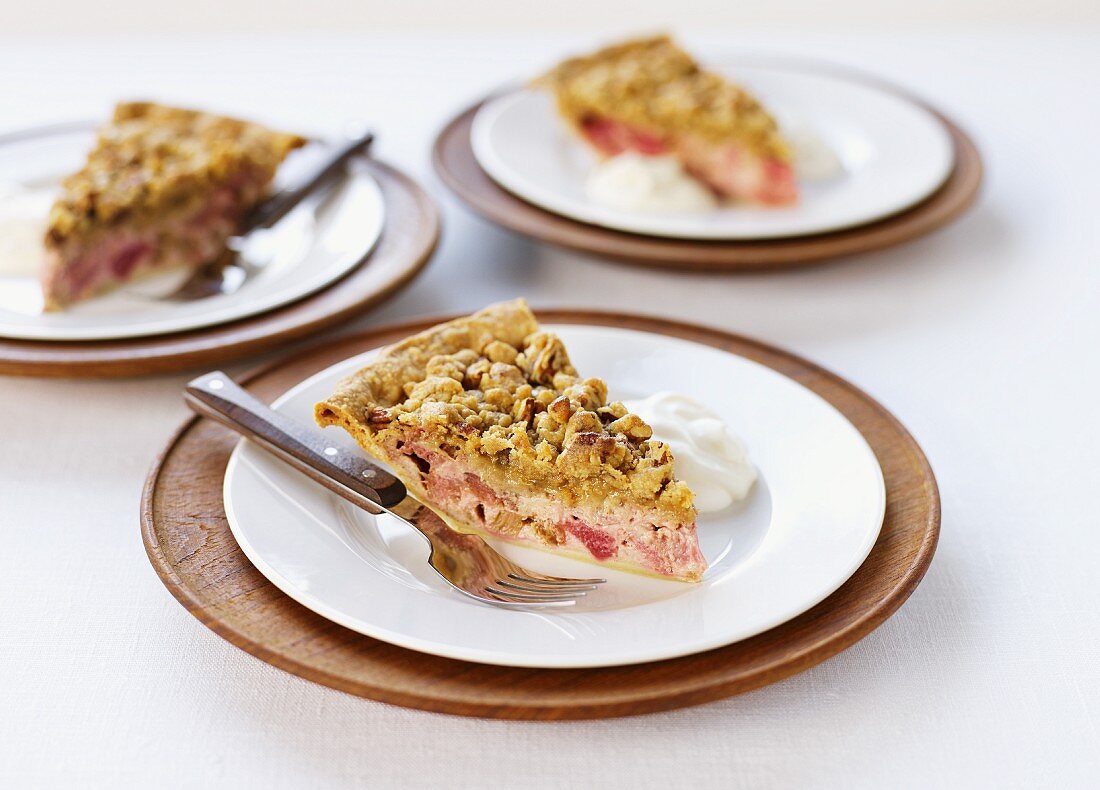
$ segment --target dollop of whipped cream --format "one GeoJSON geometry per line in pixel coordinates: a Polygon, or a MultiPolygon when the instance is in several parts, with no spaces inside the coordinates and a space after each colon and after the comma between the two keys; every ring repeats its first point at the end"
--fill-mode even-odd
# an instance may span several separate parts
{"type": "Polygon", "coordinates": [[[843,174],[845,169],[838,155],[812,127],[804,123],[799,123],[784,131],[793,149],[795,169],[799,179],[804,182],[817,182],[831,180],[843,174]]]}
{"type": "Polygon", "coordinates": [[[625,152],[601,162],[590,171],[585,186],[587,196],[595,203],[614,209],[640,213],[687,213],[708,210],[718,205],[715,196],[704,186],[685,172],[679,161],[670,156],[646,156],[631,152],[625,152]]]}
{"type": "Polygon", "coordinates": [[[0,276],[35,277],[44,254],[42,239],[46,228],[46,220],[53,198],[52,191],[43,189],[31,190],[0,184],[0,276]]]}
{"type": "Polygon", "coordinates": [[[695,495],[695,506],[701,512],[710,512],[724,509],[747,496],[757,477],[757,471],[749,460],[743,442],[718,415],[699,402],[685,395],[667,392],[659,392],[645,399],[624,401],[624,405],[648,423],[654,431],[654,436],[669,445],[674,457],[675,475],[690,487],[695,495]]]}

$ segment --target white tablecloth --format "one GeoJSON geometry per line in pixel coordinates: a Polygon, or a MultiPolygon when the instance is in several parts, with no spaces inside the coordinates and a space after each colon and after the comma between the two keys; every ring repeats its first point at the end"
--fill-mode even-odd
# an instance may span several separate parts
{"type": "Polygon", "coordinates": [[[783,345],[849,378],[888,406],[921,441],[938,475],[943,497],[943,539],[924,583],[896,616],[854,648],[797,677],[741,697],[682,711],[623,720],[554,724],[471,720],[404,710],[339,693],[281,672],[229,645],[188,615],[161,585],[145,558],[138,530],[138,499],[148,463],[186,413],[179,399],[185,375],[124,381],[0,380],[0,786],[249,786],[277,788],[370,786],[457,787],[1075,787],[1100,786],[1098,607],[1099,508],[1100,262],[1097,213],[1100,39],[1094,32],[1020,32],[692,37],[696,44],[815,56],[875,71],[932,99],[974,135],[989,165],[985,193],[976,210],[943,232],[899,248],[797,273],[722,277],[629,269],[541,247],[477,220],[448,197],[429,170],[429,142],[447,114],[496,83],[535,69],[586,37],[310,36],[0,44],[0,124],[8,128],[102,114],[114,98],[145,96],[232,111],[291,127],[334,133],[346,122],[366,120],[379,130],[377,153],[424,179],[444,205],[445,237],[435,262],[413,286],[348,330],[423,315],[461,311],[522,293],[537,306],[591,306],[658,314],[728,328],[783,345]]]}

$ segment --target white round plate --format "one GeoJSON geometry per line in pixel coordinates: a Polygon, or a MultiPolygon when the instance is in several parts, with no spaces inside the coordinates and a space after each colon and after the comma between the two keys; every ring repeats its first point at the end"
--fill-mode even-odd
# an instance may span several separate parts
{"type": "Polygon", "coordinates": [[[740,240],[792,237],[833,231],[864,224],[898,213],[932,194],[946,180],[954,165],[954,147],[946,127],[925,108],[876,86],[801,65],[743,65],[719,69],[758,97],[786,130],[810,130],[836,154],[843,166],[843,174],[818,183],[800,180],[801,199],[796,206],[774,208],[728,205],[689,214],[635,213],[602,206],[585,196],[585,178],[598,159],[562,124],[548,91],[519,90],[487,102],[474,117],[470,139],[477,162],[494,181],[522,199],[557,214],[601,227],[653,236],[707,240],[740,240]]]}
{"type": "MultiPolygon", "coordinates": [[[[715,648],[765,631],[806,611],[838,588],[861,565],[877,538],[884,517],[885,493],[881,469],[863,437],[837,410],[806,388],[764,366],[710,347],[651,333],[611,328],[555,325],[579,370],[606,378],[613,399],[639,398],[671,385],[723,414],[745,441],[761,476],[744,504],[700,517],[698,529],[702,550],[710,565],[701,582],[693,584],[642,577],[500,543],[493,544],[513,560],[535,571],[573,577],[605,576],[608,581],[574,608],[549,612],[508,611],[474,601],[448,587],[426,563],[427,549],[420,535],[390,517],[376,518],[359,510],[246,441],[230,457],[224,484],[225,508],[233,535],[250,561],[279,589],[316,613],[360,633],[407,648],[452,658],[502,665],[553,668],[621,665],[676,657],[715,648]]],[[[276,400],[275,409],[311,424],[314,403],[328,396],[339,379],[366,363],[372,351],[314,375],[276,400]]],[[[326,433],[333,443],[354,448],[351,438],[331,427],[326,433]]]]}
{"type": "MultiPolygon", "coordinates": [[[[93,131],[81,124],[0,137],[0,236],[25,238],[16,256],[0,249],[0,337],[52,341],[96,341],[167,334],[221,324],[274,309],[320,291],[362,263],[381,235],[384,219],[383,195],[373,177],[353,164],[340,184],[308,198],[270,230],[254,233],[243,253],[252,261],[263,261],[263,267],[234,293],[188,302],[176,302],[162,298],[180,286],[187,273],[176,272],[151,278],[77,305],[62,313],[43,313],[37,271],[40,239],[57,184],[64,175],[77,169],[93,140],[93,131]]],[[[276,186],[293,182],[295,169],[318,152],[310,147],[292,154],[276,178],[276,186]]]]}

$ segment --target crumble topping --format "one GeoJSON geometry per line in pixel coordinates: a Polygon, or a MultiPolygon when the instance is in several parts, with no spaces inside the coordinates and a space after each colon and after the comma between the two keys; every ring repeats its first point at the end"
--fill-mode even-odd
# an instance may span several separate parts
{"type": "Polygon", "coordinates": [[[791,153],[773,118],[751,94],[714,72],[706,71],[666,35],[629,41],[604,48],[590,55],[566,60],[535,82],[554,90],[559,112],[574,124],[594,115],[620,120],[642,129],[664,134],[687,132],[719,143],[733,138],[760,155],[790,162],[791,153]]]}
{"type": "Polygon", "coordinates": [[[188,206],[192,201],[205,199],[213,189],[223,186],[267,185],[287,152],[306,143],[301,136],[273,131],[257,124],[202,112],[142,102],[117,104],[112,121],[99,129],[97,141],[83,168],[63,181],[63,194],[50,211],[46,244],[58,245],[70,236],[118,222],[140,220],[188,206]]]}
{"type": "Polygon", "coordinates": [[[625,493],[665,508],[691,509],[692,495],[687,486],[673,477],[672,455],[666,444],[653,438],[650,426],[618,402],[607,402],[607,385],[598,378],[580,378],[558,336],[541,330],[523,299],[489,307],[469,317],[446,323],[383,350],[377,361],[345,380],[331,398],[317,405],[317,420],[321,425],[341,424],[369,449],[390,446],[414,434],[444,448],[481,458],[512,480],[532,486],[551,483],[578,498],[625,493]]]}

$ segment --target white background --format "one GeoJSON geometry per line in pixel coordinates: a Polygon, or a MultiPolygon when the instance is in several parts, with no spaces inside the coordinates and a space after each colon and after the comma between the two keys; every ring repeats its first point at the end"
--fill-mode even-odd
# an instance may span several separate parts
{"type": "MultiPolygon", "coordinates": [[[[1008,4],[996,26],[982,20],[992,1],[953,10],[945,3],[912,4],[922,23],[891,23],[878,3],[789,4],[797,28],[759,34],[721,9],[722,26],[700,24],[701,4],[676,4],[697,23],[684,37],[703,54],[757,50],[819,57],[874,71],[932,99],[973,133],[987,160],[988,180],[979,206],[953,227],[903,247],[796,273],[722,277],[631,269],[547,249],[488,226],[450,200],[429,172],[429,142],[446,116],[483,91],[592,42],[564,2],[557,32],[478,31],[485,14],[434,31],[212,34],[192,16],[127,1],[108,23],[103,7],[2,2],[9,31],[107,29],[141,22],[199,32],[176,37],[10,37],[0,44],[0,125],[7,128],[105,114],[114,98],[145,96],[221,109],[308,131],[338,132],[346,121],[366,119],[379,130],[378,154],[422,178],[445,207],[444,240],[436,260],[411,288],[349,330],[422,315],[475,309],[492,300],[523,294],[536,305],[608,307],[687,319],[740,331],[792,349],[846,376],[878,398],[910,428],[930,456],[943,494],[943,538],[926,580],[898,614],[857,646],[798,677],[740,697],[683,711],[622,720],[562,724],[477,721],[402,710],[319,687],[272,668],[209,633],[171,598],[147,563],[138,532],[139,491],[149,463],[185,414],[178,395],[186,375],[110,382],[0,379],[0,783],[4,787],[573,787],[1097,787],[1100,678],[1098,563],[1100,264],[1096,234],[1100,50],[1093,3],[1008,4]]],[[[246,17],[238,5],[226,6],[230,29],[284,25],[290,4],[271,4],[246,17]]],[[[749,3],[769,26],[781,23],[776,9],[749,3]]],[[[605,8],[585,3],[607,29],[614,19],[605,8]]],[[[307,28],[338,25],[313,11],[307,28]]],[[[401,4],[423,20],[424,4],[401,4]]]]}
{"type": "Polygon", "coordinates": [[[1098,22],[1100,8],[1094,0],[828,0],[742,0],[724,3],[713,0],[603,0],[400,0],[188,0],[184,2],[150,2],[146,0],[118,0],[100,5],[72,0],[37,0],[33,2],[4,1],[4,20],[9,34],[77,35],[131,33],[287,32],[304,30],[413,31],[557,31],[616,36],[626,29],[678,27],[732,32],[771,27],[786,29],[895,29],[916,26],[934,29],[957,29],[965,25],[995,26],[1072,25],[1098,22]]]}

